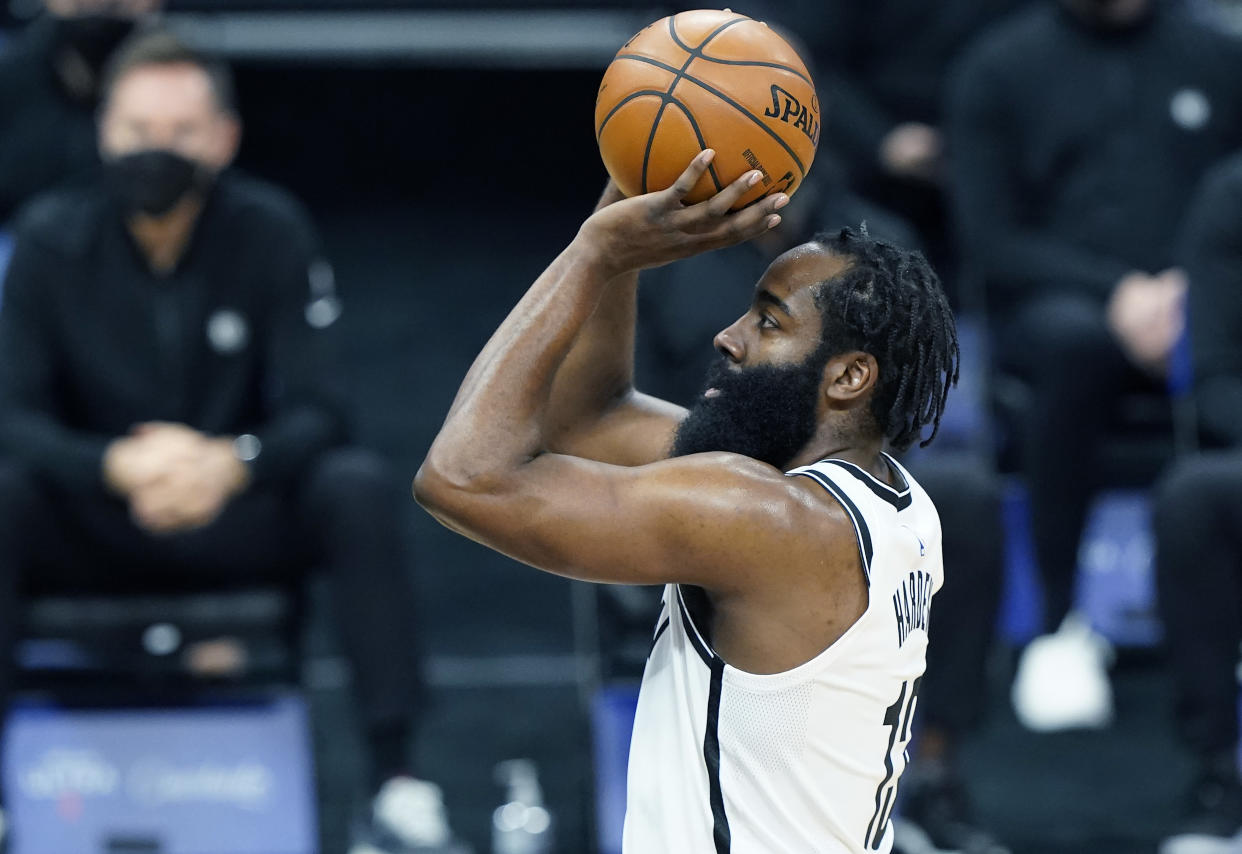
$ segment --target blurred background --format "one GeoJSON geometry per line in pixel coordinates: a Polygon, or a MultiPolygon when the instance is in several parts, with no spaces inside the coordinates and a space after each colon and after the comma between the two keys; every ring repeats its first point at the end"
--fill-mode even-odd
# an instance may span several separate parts
{"type": "MultiPolygon", "coordinates": [[[[993,354],[1014,302],[1003,278],[1022,265],[1093,266],[1107,243],[1094,212],[1048,226],[1058,242],[1097,244],[1052,263],[1053,245],[998,261],[977,248],[1009,246],[1010,235],[980,231],[979,221],[1011,219],[1028,232],[1074,202],[1050,197],[1023,213],[991,197],[981,148],[1024,165],[1020,181],[1074,179],[1111,211],[1122,248],[1165,233],[1168,249],[1117,262],[1119,274],[1185,269],[1180,232],[1198,182],[1242,144],[1242,63],[1187,69],[1188,58],[1218,49],[1143,45],[1127,78],[1127,60],[1113,58],[1102,83],[1086,78],[1092,70],[1022,41],[1026,66],[989,71],[1003,51],[982,41],[1031,38],[1020,16],[1068,14],[1058,1],[910,3],[833,0],[737,3],[733,9],[781,24],[813,61],[825,112],[816,191],[806,190],[806,222],[819,228],[859,224],[922,246],[940,270],[959,314],[965,362],[940,441],[911,462],[985,503],[965,535],[987,543],[967,558],[988,579],[968,585],[981,593],[943,624],[983,624],[983,639],[960,663],[973,709],[950,713],[955,768],[972,805],[972,820],[1020,854],[1152,852],[1179,825],[1201,766],[1175,723],[1175,669],[1164,645],[1156,576],[1152,485],[1200,446],[1188,349],[1179,325],[1137,389],[1127,373],[1103,378],[1116,418],[1095,429],[1081,465],[1105,474],[1082,488],[1083,520],[1071,521],[1065,582],[1040,573],[1021,425],[1045,420],[1043,387],[993,354]],[[1040,591],[1067,586],[1093,634],[1111,647],[1111,710],[1060,726],[1015,713],[1010,692],[1027,643],[1058,631],[1040,591]],[[1156,67],[1208,81],[1153,94],[1162,120],[1178,92],[1188,92],[1170,121],[1195,128],[1205,98],[1213,140],[1193,149],[1142,143],[1166,132],[1132,123],[1116,136],[1098,137],[1074,105],[1054,99],[1029,106],[1053,127],[1067,115],[1075,130],[1039,146],[1021,108],[1001,112],[997,138],[984,135],[986,105],[1020,100],[1044,70],[1073,88],[1124,91],[1112,123],[1141,108],[1156,67]],[[1088,161],[1168,175],[1184,190],[1172,204],[1161,181],[1084,173],[1088,161]],[[1163,208],[1169,222],[1130,228],[1126,206],[1163,208]],[[972,92],[971,72],[1015,83],[1012,92],[972,92]]],[[[646,23],[696,4],[537,0],[166,0],[160,22],[194,48],[219,55],[233,66],[243,135],[236,168],[285,188],[306,206],[335,275],[339,335],[355,444],[380,454],[402,485],[415,473],[469,364],[506,312],[588,215],[606,179],[592,130],[595,94],[603,71],[621,44],[646,23]]],[[[532,571],[442,529],[410,500],[400,508],[431,699],[410,760],[418,776],[439,784],[454,833],[477,852],[616,852],[616,802],[634,694],[655,612],[648,592],[602,591],[532,571]],[[505,843],[493,811],[513,799],[544,802],[555,833],[505,843]],[[532,759],[542,795],[509,785],[529,769],[501,762],[532,759]]],[[[234,679],[165,672],[150,627],[171,627],[188,636],[244,633],[206,605],[166,614],[97,601],[21,616],[27,655],[18,677],[22,734],[30,744],[87,750],[92,725],[72,710],[248,708],[291,698],[308,704],[314,802],[308,851],[351,851],[369,796],[351,674],[324,581],[312,579],[295,627],[291,675],[234,679]],[[72,663],[74,691],[44,677],[66,644],[137,649],[122,661],[72,663]],[[114,681],[126,670],[139,687],[101,695],[89,684],[114,681]],[[60,719],[83,728],[45,735],[60,719]]],[[[687,288],[640,327],[639,374],[653,390],[687,399],[710,359],[716,281],[756,270],[722,285],[731,296],[748,291],[767,258],[748,257],[724,267],[661,271],[662,286],[687,288]]],[[[1242,34],[1242,4],[1234,0],[1163,1],[1226,46],[1242,34]]],[[[46,14],[42,0],[0,0],[0,62],[12,63],[46,14]]],[[[140,823],[111,828],[85,851],[250,852],[248,847],[179,847],[140,823]]],[[[78,827],[91,822],[90,785],[62,768],[45,819],[78,827]]],[[[78,854],[22,845],[21,800],[32,799],[31,771],[6,758],[6,807],[17,853],[78,854]]],[[[0,179],[25,167],[2,153],[18,134],[14,93],[0,91],[0,179]]],[[[0,189],[9,230],[0,242],[0,259],[13,250],[13,226],[36,192],[17,198],[0,189]]],[[[1043,367],[1072,377],[1092,355],[1042,353],[1043,367]]],[[[1074,442],[1083,412],[1074,408],[1056,436],[1074,442]]],[[[74,108],[88,124],[97,106],[88,99],[74,108]]],[[[60,178],[91,168],[92,151],[60,178]]],[[[1102,319],[1109,289],[1093,291],[1102,319]]]]}

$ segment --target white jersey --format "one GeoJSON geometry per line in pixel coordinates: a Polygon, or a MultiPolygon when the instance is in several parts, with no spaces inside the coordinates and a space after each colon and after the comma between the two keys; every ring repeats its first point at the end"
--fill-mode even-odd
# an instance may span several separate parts
{"type": "Polygon", "coordinates": [[[870,598],[864,614],[834,644],[806,663],[778,675],[756,675],[730,667],[713,652],[705,626],[694,622],[693,591],[668,584],[642,684],[631,744],[623,854],[829,854],[889,852],[893,844],[891,820],[898,781],[906,765],[912,718],[925,663],[930,603],[943,581],[940,521],[928,496],[900,465],[888,458],[902,488],[894,489],[853,464],[831,459],[788,472],[817,481],[839,502],[853,522],[870,598]]]}

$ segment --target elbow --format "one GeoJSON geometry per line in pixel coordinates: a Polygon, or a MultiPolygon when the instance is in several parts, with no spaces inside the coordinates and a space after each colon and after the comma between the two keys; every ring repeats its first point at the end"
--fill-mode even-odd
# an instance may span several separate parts
{"type": "Polygon", "coordinates": [[[439,518],[452,506],[454,494],[461,491],[461,484],[440,467],[429,457],[422,464],[416,474],[412,486],[413,496],[416,502],[433,515],[439,518]]]}
{"type": "Polygon", "coordinates": [[[475,506],[487,500],[499,487],[496,477],[487,473],[476,473],[457,467],[445,466],[435,459],[433,454],[426,459],[418,470],[412,485],[413,496],[417,503],[443,523],[463,521],[475,506]]]}

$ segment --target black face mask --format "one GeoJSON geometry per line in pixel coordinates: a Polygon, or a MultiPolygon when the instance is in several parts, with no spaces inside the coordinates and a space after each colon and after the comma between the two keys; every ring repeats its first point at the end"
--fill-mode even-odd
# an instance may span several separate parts
{"type": "Polygon", "coordinates": [[[161,216],[167,213],[180,201],[190,193],[205,195],[214,180],[211,170],[199,163],[169,150],[153,149],[128,154],[105,163],[105,178],[109,191],[128,215],[142,213],[154,216],[161,216]]]}
{"type": "Polygon", "coordinates": [[[677,456],[710,451],[723,451],[741,454],[783,469],[812,438],[816,428],[816,409],[820,384],[827,354],[816,352],[802,364],[731,369],[726,361],[717,362],[709,369],[705,389],[715,388],[720,394],[712,397],[700,397],[678,429],[671,454],[677,456]]]}
{"type": "Polygon", "coordinates": [[[95,74],[99,73],[108,59],[119,45],[134,31],[137,22],[133,19],[99,14],[56,19],[56,43],[64,48],[70,48],[77,52],[95,74]]]}

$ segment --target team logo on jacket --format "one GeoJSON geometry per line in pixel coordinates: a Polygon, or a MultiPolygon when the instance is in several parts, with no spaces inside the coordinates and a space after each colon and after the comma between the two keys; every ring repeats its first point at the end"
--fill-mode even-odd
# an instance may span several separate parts
{"type": "Polygon", "coordinates": [[[1212,110],[1211,103],[1203,91],[1192,87],[1179,89],[1170,100],[1170,113],[1173,120],[1178,126],[1187,131],[1196,131],[1201,129],[1210,121],[1212,110]]]}
{"type": "Polygon", "coordinates": [[[249,339],[249,326],[244,316],[232,309],[220,309],[212,314],[207,323],[206,332],[209,343],[215,352],[225,355],[237,353],[245,348],[249,339]]]}

